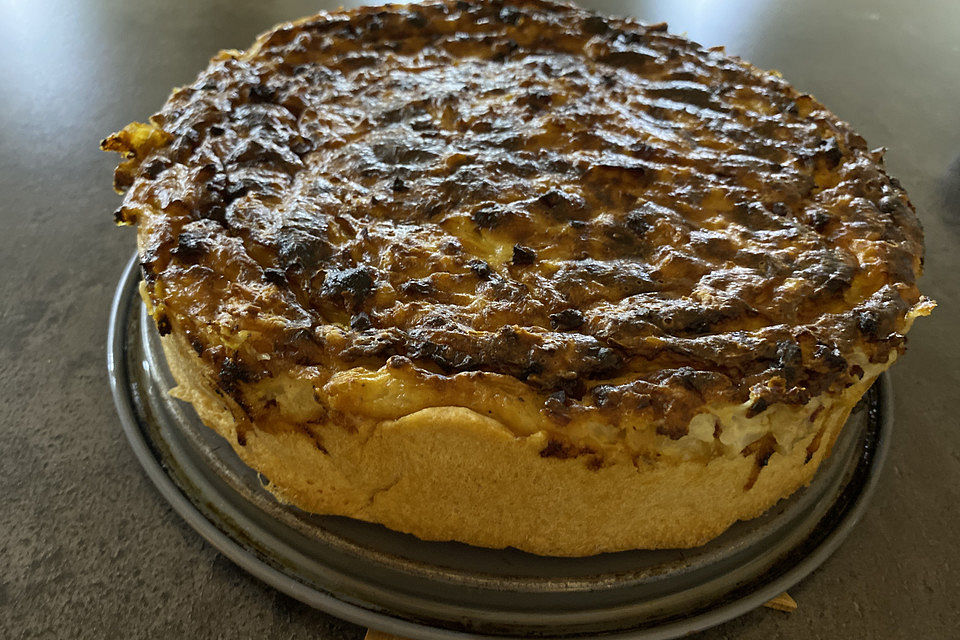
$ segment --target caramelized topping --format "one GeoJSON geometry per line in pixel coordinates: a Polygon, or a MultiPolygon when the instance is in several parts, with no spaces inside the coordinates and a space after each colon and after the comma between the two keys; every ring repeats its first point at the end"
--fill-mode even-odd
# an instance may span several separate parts
{"type": "Polygon", "coordinates": [[[547,2],[524,0],[513,3],[464,1],[355,9],[278,26],[244,54],[221,52],[191,86],[177,90],[148,126],[135,123],[103,144],[126,155],[116,174],[116,188],[129,190],[117,220],[139,223],[142,263],[153,303],[220,372],[224,390],[298,366],[330,373],[357,366],[377,368],[398,354],[435,373],[486,371],[515,377],[541,392],[548,403],[561,390],[564,410],[657,411],[665,434],[681,437],[695,408],[710,400],[751,401],[754,415],[775,402],[801,403],[845,379],[850,353],[860,349],[876,362],[902,346],[905,314],[922,300],[916,286],[922,252],[922,232],[904,191],[883,172],[881,155],[811,97],[799,93],[778,77],[663,30],[547,2]]]}

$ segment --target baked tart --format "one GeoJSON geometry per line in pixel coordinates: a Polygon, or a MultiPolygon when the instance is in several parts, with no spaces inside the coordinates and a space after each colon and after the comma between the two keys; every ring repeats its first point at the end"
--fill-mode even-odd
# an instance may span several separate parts
{"type": "Polygon", "coordinates": [[[245,51],[221,51],[191,85],[176,89],[158,113],[105,139],[102,148],[122,154],[114,186],[127,195],[115,216],[120,224],[136,225],[144,295],[182,398],[264,479],[277,498],[307,511],[363,519],[420,537],[567,557],[638,548],[690,547],[708,542],[738,520],[753,518],[810,481],[858,400],[903,351],[908,328],[934,306],[917,289],[923,254],[922,229],[900,182],[885,173],[882,156],[813,97],[735,57],[668,33],[664,24],[646,25],[544,0],[444,1],[323,13],[272,28],[245,51]]]}

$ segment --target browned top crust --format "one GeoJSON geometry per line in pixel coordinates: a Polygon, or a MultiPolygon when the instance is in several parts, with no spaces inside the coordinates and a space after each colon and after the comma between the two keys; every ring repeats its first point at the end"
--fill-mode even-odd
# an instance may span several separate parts
{"type": "Polygon", "coordinates": [[[560,421],[572,411],[651,411],[667,436],[682,437],[694,409],[706,402],[752,400],[755,414],[775,402],[798,404],[849,379],[854,351],[880,363],[904,344],[905,316],[923,300],[916,286],[922,258],[922,230],[903,189],[882,170],[882,155],[809,95],[799,93],[774,74],[653,27],[539,0],[508,2],[435,2],[423,5],[371,7],[316,16],[274,28],[245,53],[221,52],[191,86],[176,90],[149,126],[135,123],[103,144],[127,155],[116,171],[116,188],[129,190],[117,220],[140,225],[140,258],[161,333],[176,327],[220,374],[220,389],[232,394],[239,384],[306,367],[320,378],[348,368],[403,364],[440,375],[476,370],[513,376],[537,392],[560,421]]]}

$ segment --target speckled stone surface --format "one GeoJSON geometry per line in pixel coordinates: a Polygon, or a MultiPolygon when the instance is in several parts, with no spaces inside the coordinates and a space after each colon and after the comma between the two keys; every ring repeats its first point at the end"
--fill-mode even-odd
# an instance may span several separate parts
{"type": "MultiPolygon", "coordinates": [[[[111,213],[120,200],[109,188],[114,159],[96,150],[100,137],[159,108],[172,86],[188,82],[218,48],[245,47],[261,29],[336,2],[127,1],[28,2],[0,1],[0,234],[0,480],[0,638],[361,638],[364,630],[306,607],[251,578],[211,548],[170,509],[142,473],[123,436],[109,394],[105,365],[106,325],[111,294],[134,245],[132,231],[113,227],[111,213]]],[[[778,68],[794,85],[811,92],[862,133],[872,145],[888,147],[887,164],[909,190],[927,230],[927,270],[923,288],[941,307],[912,331],[908,354],[891,373],[897,402],[893,447],[872,504],[860,525],[833,558],[791,592],[800,608],[791,614],[761,609],[702,634],[700,638],[952,638],[960,625],[960,548],[955,542],[960,524],[960,340],[960,252],[960,6],[956,4],[815,0],[803,3],[754,1],[677,3],[614,0],[585,3],[608,11],[661,21],[707,45],[721,44],[764,68],[778,68]]]]}

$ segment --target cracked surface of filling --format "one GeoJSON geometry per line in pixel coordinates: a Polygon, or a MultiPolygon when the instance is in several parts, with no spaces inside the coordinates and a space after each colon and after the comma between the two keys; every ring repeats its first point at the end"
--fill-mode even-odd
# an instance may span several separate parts
{"type": "Polygon", "coordinates": [[[695,431],[701,440],[721,439],[722,424],[698,418],[710,407],[741,407],[744,418],[810,409],[821,394],[836,394],[883,369],[902,349],[910,321],[931,307],[918,290],[923,234],[906,193],[860,136],[810,96],[796,91],[776,74],[666,32],[665,27],[600,16],[568,6],[532,1],[512,3],[446,2],[326,14],[276,27],[246,52],[221,52],[191,85],[176,90],[150,124],[132,124],[103,145],[125,154],[114,183],[127,194],[117,220],[137,224],[145,290],[161,332],[181,335],[213,374],[214,385],[262,430],[291,428],[290,409],[263,392],[275,379],[308,381],[317,406],[313,420],[393,419],[430,406],[456,405],[493,416],[517,434],[551,433],[543,456],[570,457],[615,441],[644,456],[695,431]]]}

